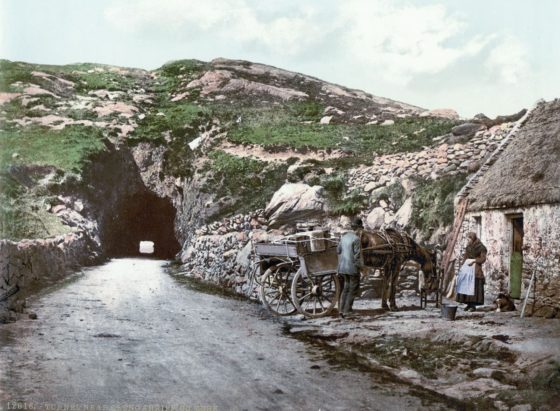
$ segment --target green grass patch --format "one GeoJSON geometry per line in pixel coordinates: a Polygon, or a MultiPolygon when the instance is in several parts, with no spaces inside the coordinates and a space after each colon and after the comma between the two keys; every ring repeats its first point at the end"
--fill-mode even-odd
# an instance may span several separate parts
{"type": "Polygon", "coordinates": [[[404,188],[401,183],[398,181],[392,184],[374,192],[370,198],[370,203],[376,205],[379,201],[384,200],[391,204],[392,208],[395,210],[397,210],[403,205],[406,198],[406,192],[404,188]]]}
{"type": "Polygon", "coordinates": [[[95,127],[73,126],[67,126],[61,130],[53,130],[46,127],[31,127],[18,131],[0,131],[0,169],[4,169],[9,166],[21,164],[28,165],[52,165],[64,171],[80,172],[88,160],[89,156],[105,149],[103,132],[95,127]]]}
{"type": "Polygon", "coordinates": [[[150,142],[157,144],[166,144],[165,133],[169,131],[171,139],[177,138],[186,139],[187,143],[195,139],[198,134],[198,126],[199,126],[210,119],[211,110],[205,107],[187,103],[188,104],[176,104],[162,107],[155,109],[148,113],[144,119],[138,121],[138,127],[127,138],[129,144],[133,145],[143,141],[150,142]]]}
{"type": "Polygon", "coordinates": [[[57,184],[65,174],[80,174],[92,155],[105,150],[104,135],[100,129],[81,126],[68,126],[61,130],[53,130],[46,127],[35,126],[19,130],[5,130],[0,132],[0,238],[18,241],[22,239],[45,238],[60,235],[73,231],[70,227],[64,225],[58,217],[47,210],[53,199],[48,185],[57,184]],[[55,173],[49,184],[38,184],[39,180],[52,173],[55,173]]]}
{"type": "Polygon", "coordinates": [[[17,99],[17,98],[3,104],[1,109],[6,113],[3,116],[7,121],[3,122],[1,126],[2,130],[15,130],[18,126],[14,123],[8,121],[12,120],[17,119],[21,119],[25,117],[35,117],[43,114],[33,109],[33,107],[27,107],[22,105],[21,100],[17,99]]]}
{"type": "Polygon", "coordinates": [[[349,193],[346,193],[347,189],[345,176],[341,174],[334,174],[332,175],[323,175],[319,177],[319,184],[325,189],[326,197],[331,215],[345,215],[350,216],[358,214],[366,205],[367,198],[361,192],[354,190],[349,193]]]}
{"type": "MultiPolygon", "coordinates": [[[[179,60],[170,62],[164,65],[155,71],[159,76],[154,85],[159,99],[161,103],[169,102],[172,94],[178,92],[181,87],[200,77],[209,66],[207,63],[197,60],[187,59],[185,60],[179,60]]],[[[185,99],[188,101],[194,101],[199,95],[200,90],[190,89],[189,96],[185,99]]]]}
{"type": "Polygon", "coordinates": [[[379,125],[327,125],[314,123],[310,124],[298,123],[285,111],[279,110],[275,113],[271,113],[272,109],[259,111],[241,122],[237,127],[233,127],[229,137],[232,142],[239,143],[259,144],[265,147],[280,147],[322,149],[339,149],[358,154],[390,154],[400,152],[416,151],[425,146],[431,146],[434,137],[448,133],[457,123],[451,120],[428,118],[413,118],[399,119],[392,125],[383,126],[379,125]]]}
{"type": "Polygon", "coordinates": [[[466,183],[467,179],[467,174],[459,174],[446,176],[433,180],[428,179],[420,180],[416,180],[417,186],[414,193],[413,204],[413,209],[411,222],[414,226],[422,231],[426,231],[440,227],[452,224],[454,216],[454,207],[453,202],[456,195],[466,183]]]}
{"type": "Polygon", "coordinates": [[[323,104],[314,100],[308,100],[304,101],[298,101],[287,105],[287,109],[291,116],[298,120],[305,121],[313,121],[318,122],[321,118],[323,114],[325,108],[323,104]]]}
{"type": "Polygon", "coordinates": [[[133,69],[122,71],[118,68],[105,65],[88,63],[82,63],[60,66],[48,66],[46,65],[36,66],[36,69],[58,77],[62,77],[75,83],[74,87],[76,91],[84,94],[90,91],[104,89],[111,91],[119,91],[128,92],[129,90],[143,86],[145,81],[141,71],[137,71],[133,69]]]}
{"type": "Polygon", "coordinates": [[[50,89],[50,82],[39,77],[31,74],[34,71],[39,71],[74,82],[76,91],[86,93],[91,90],[104,89],[112,91],[126,91],[137,86],[140,80],[140,76],[133,71],[126,73],[122,73],[108,66],[88,63],[65,65],[47,65],[33,64],[18,62],[13,62],[6,60],[0,60],[0,91],[8,92],[13,91],[17,91],[12,84],[17,82],[38,84],[50,89]]]}
{"type": "Polygon", "coordinates": [[[75,82],[75,88],[78,92],[85,93],[89,91],[103,89],[110,91],[126,91],[134,88],[137,86],[138,78],[130,74],[123,74],[110,71],[94,71],[90,73],[86,72],[79,72],[75,71],[68,75],[69,80],[75,82]]]}
{"type": "Polygon", "coordinates": [[[177,177],[191,177],[194,171],[192,166],[195,156],[188,144],[190,140],[186,138],[181,138],[179,137],[172,140],[169,144],[163,158],[163,170],[165,174],[177,177]]]}
{"type": "Polygon", "coordinates": [[[284,164],[269,163],[248,158],[237,157],[216,149],[209,154],[209,161],[203,171],[207,171],[209,178],[204,188],[205,192],[219,193],[224,197],[229,196],[233,201],[222,207],[219,215],[212,216],[216,219],[233,214],[250,212],[257,209],[264,208],[272,196],[285,182],[288,166],[284,164]]]}
{"type": "Polygon", "coordinates": [[[0,92],[13,92],[18,91],[12,85],[13,83],[18,82],[27,83],[31,82],[36,78],[30,73],[33,70],[31,65],[25,63],[13,62],[6,60],[0,60],[0,92]]]}
{"type": "MultiPolygon", "coordinates": [[[[46,210],[51,203],[52,197],[41,195],[33,189],[29,189],[21,184],[7,172],[0,172],[0,238],[15,241],[23,239],[45,238],[64,234],[72,230],[63,224],[56,216],[46,210]]],[[[33,177],[29,176],[29,181],[33,180],[33,177]]]]}
{"type": "MultiPolygon", "coordinates": [[[[74,120],[79,121],[89,120],[94,122],[99,120],[99,116],[96,112],[86,109],[80,109],[76,110],[69,110],[64,113],[65,115],[74,120]]],[[[109,120],[110,116],[105,116],[105,121],[109,120]]],[[[114,116],[118,117],[118,113],[113,113],[114,116]]]]}
{"type": "Polygon", "coordinates": [[[358,214],[365,206],[366,201],[366,197],[362,193],[357,190],[352,190],[351,192],[339,199],[335,201],[330,204],[331,208],[331,215],[343,215],[350,216],[358,214]]]}
{"type": "Polygon", "coordinates": [[[233,105],[222,102],[212,102],[208,104],[212,109],[214,117],[218,118],[221,124],[231,132],[235,131],[236,133],[245,128],[251,129],[258,127],[263,124],[273,124],[291,121],[290,113],[286,110],[284,106],[268,107],[257,107],[253,104],[242,101],[233,105]]]}
{"type": "Polygon", "coordinates": [[[0,207],[0,238],[15,241],[25,239],[48,238],[68,233],[73,230],[61,222],[58,217],[37,205],[37,199],[32,203],[26,202],[22,200],[15,203],[9,204],[3,203],[0,207]]]}
{"type": "Polygon", "coordinates": [[[169,62],[165,64],[157,70],[162,76],[171,77],[176,77],[183,76],[187,79],[189,79],[196,76],[205,70],[209,67],[207,63],[198,60],[192,59],[184,59],[169,62]]]}

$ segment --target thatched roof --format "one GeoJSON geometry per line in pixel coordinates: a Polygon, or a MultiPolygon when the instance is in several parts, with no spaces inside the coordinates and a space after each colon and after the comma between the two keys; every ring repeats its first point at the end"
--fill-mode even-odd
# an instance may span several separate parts
{"type": "Polygon", "coordinates": [[[485,209],[519,207],[541,204],[547,204],[560,203],[560,99],[552,101],[540,103],[529,113],[525,122],[511,138],[504,150],[490,167],[484,172],[467,192],[469,201],[468,211],[477,211],[485,209]]]}

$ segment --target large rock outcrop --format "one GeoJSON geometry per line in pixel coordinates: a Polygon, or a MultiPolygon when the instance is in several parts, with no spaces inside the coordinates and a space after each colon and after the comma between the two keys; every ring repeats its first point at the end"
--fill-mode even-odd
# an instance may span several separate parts
{"type": "Polygon", "coordinates": [[[287,224],[310,219],[323,219],[328,209],[325,198],[323,195],[324,189],[320,186],[310,186],[306,184],[296,183],[288,183],[283,186],[274,195],[265,210],[265,217],[268,217],[270,228],[275,228],[287,224]]]}

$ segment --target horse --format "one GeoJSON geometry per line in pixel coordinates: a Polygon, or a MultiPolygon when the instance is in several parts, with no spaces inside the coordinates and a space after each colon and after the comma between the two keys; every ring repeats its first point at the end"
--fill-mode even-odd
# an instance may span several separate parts
{"type": "Polygon", "coordinates": [[[420,264],[423,272],[428,279],[433,280],[436,278],[437,274],[436,268],[437,256],[436,252],[427,247],[422,246],[416,243],[408,234],[392,229],[387,229],[368,232],[362,229],[359,235],[361,243],[362,257],[363,263],[366,267],[383,269],[382,298],[382,308],[394,311],[398,309],[395,301],[396,287],[400,270],[405,261],[412,260],[420,264]]]}

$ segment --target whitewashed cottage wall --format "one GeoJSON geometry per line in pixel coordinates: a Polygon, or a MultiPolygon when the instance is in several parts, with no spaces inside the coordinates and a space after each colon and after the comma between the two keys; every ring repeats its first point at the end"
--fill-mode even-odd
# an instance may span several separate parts
{"type": "MultiPolygon", "coordinates": [[[[512,231],[511,216],[523,214],[523,221],[524,237],[522,294],[520,298],[524,299],[527,291],[532,273],[536,268],[536,299],[534,306],[536,312],[546,316],[555,315],[560,315],[560,204],[534,206],[530,207],[480,211],[467,213],[464,220],[459,238],[454,250],[454,254],[459,261],[466,243],[466,233],[470,231],[477,232],[488,250],[487,262],[483,266],[487,281],[486,286],[487,302],[491,301],[498,292],[509,291],[509,270],[512,242],[512,231]]],[[[533,306],[533,292],[530,292],[530,306],[533,306]]]]}

